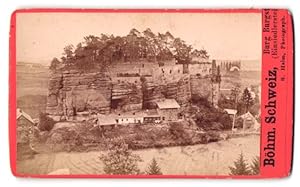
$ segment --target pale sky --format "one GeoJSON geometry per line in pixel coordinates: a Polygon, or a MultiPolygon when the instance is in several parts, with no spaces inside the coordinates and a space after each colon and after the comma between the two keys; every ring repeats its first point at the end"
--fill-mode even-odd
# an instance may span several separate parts
{"type": "Polygon", "coordinates": [[[50,63],[51,59],[55,57],[60,58],[64,47],[69,44],[77,45],[78,43],[83,41],[83,37],[89,35],[95,35],[100,36],[101,33],[117,35],[123,36],[128,34],[132,28],[143,31],[149,28],[155,33],[159,32],[164,33],[168,31],[175,37],[179,37],[195,48],[207,50],[211,59],[252,60],[260,60],[262,42],[261,29],[262,25],[261,20],[261,13],[17,13],[17,31],[16,35],[17,47],[17,61],[35,62],[44,63],[50,63]]]}

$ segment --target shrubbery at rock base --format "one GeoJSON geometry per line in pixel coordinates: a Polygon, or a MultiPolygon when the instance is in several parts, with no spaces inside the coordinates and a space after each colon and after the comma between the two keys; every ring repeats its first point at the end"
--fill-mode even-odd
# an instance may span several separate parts
{"type": "MultiPolygon", "coordinates": [[[[159,148],[173,146],[182,146],[213,142],[221,140],[220,133],[215,131],[206,132],[202,132],[198,130],[186,121],[176,122],[161,124],[134,125],[122,126],[116,126],[118,127],[104,129],[95,127],[89,122],[75,123],[71,126],[58,128],[54,127],[55,128],[44,136],[48,137],[45,143],[50,147],[52,151],[79,151],[106,150],[107,146],[106,145],[114,139],[121,137],[128,146],[128,148],[132,150],[150,148],[159,148]]],[[[62,122],[65,123],[72,123],[70,122],[62,122]]]]}
{"type": "Polygon", "coordinates": [[[56,123],[53,119],[49,117],[44,113],[40,113],[39,119],[39,123],[38,127],[40,131],[49,131],[53,128],[55,123],[56,123]]]}
{"type": "Polygon", "coordinates": [[[206,98],[201,97],[197,95],[193,95],[191,99],[192,104],[196,107],[193,112],[194,114],[194,119],[198,127],[204,130],[208,131],[213,130],[213,131],[226,130],[230,129],[232,126],[232,120],[229,115],[222,110],[214,107],[211,104],[206,98]]]}

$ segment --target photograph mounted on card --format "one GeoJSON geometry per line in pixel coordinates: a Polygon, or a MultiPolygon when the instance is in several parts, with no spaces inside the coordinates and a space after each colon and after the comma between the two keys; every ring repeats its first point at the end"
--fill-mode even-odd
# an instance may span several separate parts
{"type": "Polygon", "coordinates": [[[188,9],[177,10],[172,9],[27,9],[14,11],[11,18],[10,45],[10,127],[11,168],[14,175],[20,177],[32,177],[53,178],[57,177],[100,178],[271,178],[288,176],[291,172],[293,129],[293,35],[291,15],[287,10],[239,9],[210,10],[188,9]]]}

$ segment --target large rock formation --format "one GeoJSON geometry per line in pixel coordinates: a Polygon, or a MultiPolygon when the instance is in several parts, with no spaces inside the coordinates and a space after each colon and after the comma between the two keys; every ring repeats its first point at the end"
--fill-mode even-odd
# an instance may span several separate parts
{"type": "Polygon", "coordinates": [[[147,81],[143,82],[142,88],[143,92],[143,108],[155,108],[156,106],[156,101],[160,100],[161,99],[165,98],[165,97],[162,92],[163,92],[164,86],[156,83],[155,82],[146,80],[147,81]]]}
{"type": "Polygon", "coordinates": [[[142,78],[124,77],[113,77],[113,80],[107,73],[101,72],[81,72],[73,70],[60,72],[52,73],[49,82],[49,86],[47,100],[47,107],[46,112],[56,120],[69,119],[78,119],[72,117],[76,116],[79,117],[83,115],[98,114],[107,114],[114,111],[129,111],[156,108],[156,101],[167,98],[168,99],[174,99],[182,106],[187,106],[191,100],[191,95],[196,94],[209,99],[212,93],[211,77],[200,77],[195,75],[183,74],[177,76],[173,80],[157,79],[153,79],[153,77],[142,78]]]}
{"type": "Polygon", "coordinates": [[[171,99],[175,99],[181,106],[187,106],[191,98],[190,79],[188,75],[187,75],[181,78],[177,81],[169,83],[165,86],[165,94],[164,92],[165,98],[171,99]]]}
{"type": "Polygon", "coordinates": [[[143,95],[140,82],[136,84],[128,82],[121,82],[119,83],[113,83],[111,104],[111,108],[113,109],[125,111],[136,110],[140,110],[142,109],[143,95]]]}
{"type": "Polygon", "coordinates": [[[188,75],[186,75],[176,80],[168,82],[150,81],[146,80],[143,84],[143,107],[146,108],[155,108],[156,106],[156,101],[166,98],[169,99],[174,99],[182,106],[186,106],[189,102],[191,98],[190,79],[188,75]]]}
{"type": "Polygon", "coordinates": [[[49,85],[47,103],[47,107],[46,111],[50,116],[57,117],[59,121],[60,119],[59,117],[65,116],[63,117],[75,116],[78,112],[82,112],[86,111],[105,114],[110,112],[111,99],[112,91],[112,83],[110,77],[103,73],[94,72],[88,73],[82,73],[78,71],[71,70],[71,71],[58,72],[52,74],[49,81],[49,85]]]}

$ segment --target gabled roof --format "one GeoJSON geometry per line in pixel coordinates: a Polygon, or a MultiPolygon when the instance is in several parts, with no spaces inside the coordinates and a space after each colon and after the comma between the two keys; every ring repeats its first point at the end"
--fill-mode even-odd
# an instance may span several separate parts
{"type": "Polygon", "coordinates": [[[233,109],[223,109],[230,115],[235,115],[237,112],[237,110],[233,109]]]}
{"type": "Polygon", "coordinates": [[[156,102],[157,105],[159,109],[175,109],[180,108],[180,106],[175,99],[166,99],[156,102]]]}
{"type": "Polygon", "coordinates": [[[239,116],[238,118],[246,119],[244,118],[248,119],[246,118],[252,118],[250,119],[256,120],[254,116],[248,111],[249,112],[245,113],[244,114],[239,116]]]}
{"type": "Polygon", "coordinates": [[[22,116],[29,121],[34,124],[34,122],[30,115],[25,112],[22,110],[18,108],[17,111],[17,120],[22,116]]]}

